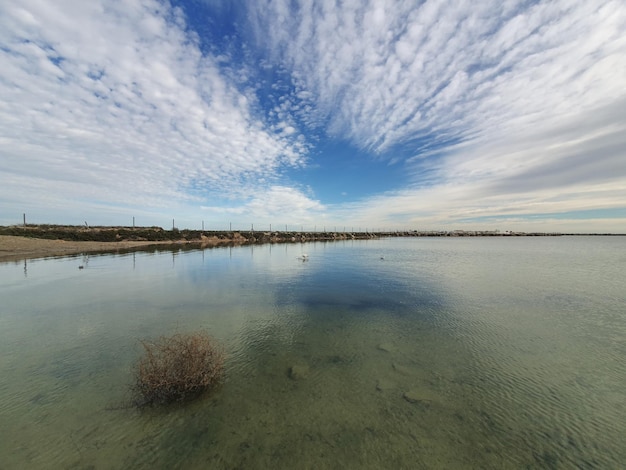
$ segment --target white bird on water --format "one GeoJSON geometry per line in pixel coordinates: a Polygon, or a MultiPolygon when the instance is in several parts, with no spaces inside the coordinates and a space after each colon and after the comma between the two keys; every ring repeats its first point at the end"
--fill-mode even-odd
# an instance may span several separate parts
{"type": "Polygon", "coordinates": [[[308,261],[309,257],[308,254],[303,254],[297,258],[303,261],[308,261]]]}

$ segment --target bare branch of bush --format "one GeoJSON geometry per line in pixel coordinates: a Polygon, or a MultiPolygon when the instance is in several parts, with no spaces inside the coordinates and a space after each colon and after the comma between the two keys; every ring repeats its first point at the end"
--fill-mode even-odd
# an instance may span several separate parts
{"type": "Polygon", "coordinates": [[[222,350],[208,334],[204,332],[185,335],[179,333],[169,337],[162,337],[153,342],[141,341],[145,353],[136,364],[136,383],[134,388],[137,398],[135,402],[136,406],[160,405],[192,399],[203,393],[214,389],[221,381],[223,374],[224,355],[222,350]]]}

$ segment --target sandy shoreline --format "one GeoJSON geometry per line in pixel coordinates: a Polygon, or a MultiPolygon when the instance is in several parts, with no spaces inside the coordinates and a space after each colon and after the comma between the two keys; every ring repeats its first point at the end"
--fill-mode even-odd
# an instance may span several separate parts
{"type": "MultiPolygon", "coordinates": [[[[149,240],[145,238],[142,240],[124,239],[126,228],[98,228],[88,229],[73,227],[54,226],[50,228],[29,227],[25,230],[39,231],[45,234],[51,229],[59,239],[37,238],[33,236],[25,237],[13,234],[0,235],[0,263],[30,259],[64,256],[96,252],[109,253],[134,251],[161,247],[161,249],[186,247],[193,248],[207,248],[226,245],[236,246],[251,243],[291,243],[322,240],[326,241],[376,238],[377,235],[366,233],[351,234],[325,233],[317,232],[313,233],[243,232],[222,232],[205,235],[205,233],[179,233],[181,238],[149,240]],[[83,231],[96,237],[112,237],[111,232],[120,241],[94,241],[62,240],[63,236],[84,235],[83,231]]],[[[146,228],[148,229],[138,229],[143,237],[162,236],[166,233],[161,229],[146,228]]],[[[131,230],[130,236],[138,235],[131,230]]]]}
{"type": "MultiPolygon", "coordinates": [[[[14,236],[0,235],[0,262],[21,261],[19,260],[63,256],[94,252],[110,252],[125,251],[135,249],[140,249],[152,246],[167,246],[188,244],[193,242],[182,241],[178,242],[166,241],[128,241],[108,242],[86,241],[70,241],[42,239],[14,236]]],[[[206,241],[194,243],[199,245],[208,246],[219,244],[206,241]]]]}

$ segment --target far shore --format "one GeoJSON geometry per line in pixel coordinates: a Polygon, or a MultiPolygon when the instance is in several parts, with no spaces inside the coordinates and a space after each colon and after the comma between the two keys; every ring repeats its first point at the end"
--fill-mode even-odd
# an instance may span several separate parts
{"type": "Polygon", "coordinates": [[[0,263],[30,259],[67,256],[90,253],[125,253],[131,251],[208,248],[220,246],[236,246],[248,244],[275,243],[301,243],[311,241],[325,241],[380,238],[378,234],[364,233],[351,234],[323,233],[269,232],[243,232],[235,231],[221,232],[178,230],[168,231],[158,227],[92,227],[48,225],[44,226],[24,226],[0,227],[0,263]]]}
{"type": "MultiPolygon", "coordinates": [[[[131,251],[156,249],[188,249],[270,243],[300,243],[318,241],[364,240],[391,237],[477,237],[528,236],[559,236],[567,234],[555,233],[537,233],[486,231],[414,231],[365,232],[273,231],[230,231],[166,230],[160,227],[95,227],[51,225],[0,226],[0,263],[30,259],[67,256],[98,252],[105,253],[125,253],[131,251]]],[[[611,234],[585,234],[589,235],[613,235],[611,234]]]]}

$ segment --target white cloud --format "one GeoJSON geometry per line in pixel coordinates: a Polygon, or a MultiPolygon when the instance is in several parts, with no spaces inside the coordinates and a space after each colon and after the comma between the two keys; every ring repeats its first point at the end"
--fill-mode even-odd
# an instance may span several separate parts
{"type": "Polygon", "coordinates": [[[258,40],[263,42],[274,62],[281,62],[299,81],[300,91],[314,97],[313,122],[329,122],[328,132],[396,162],[409,147],[414,156],[403,156],[414,181],[414,186],[365,200],[355,205],[337,208],[341,215],[383,223],[396,220],[436,223],[461,220],[476,212],[486,215],[579,211],[587,207],[607,208],[624,207],[626,195],[626,8],[622,1],[456,2],[367,2],[355,1],[296,4],[286,1],[257,2],[253,17],[258,40]]]}
{"type": "Polygon", "coordinates": [[[66,1],[12,0],[0,3],[0,202],[29,211],[44,205],[51,210],[81,206],[84,211],[146,208],[146,214],[179,210],[191,218],[196,207],[216,199],[228,201],[207,211],[269,221],[283,214],[291,220],[369,225],[419,224],[431,227],[508,216],[511,221],[541,214],[624,207],[626,195],[626,9],[622,0],[591,2],[577,0],[449,2],[360,0],[305,2],[282,0],[248,2],[237,32],[255,31],[243,55],[256,59],[255,46],[267,52],[261,61],[238,67],[225,50],[215,56],[201,52],[200,39],[187,29],[182,11],[156,0],[70,2],[66,1]],[[312,193],[293,188],[281,178],[285,171],[303,166],[310,147],[325,133],[405,169],[411,180],[406,187],[337,206],[320,203],[312,193]],[[280,78],[268,85],[270,108],[264,110],[256,94],[262,86],[249,81],[266,73],[280,78]]]}
{"type": "Polygon", "coordinates": [[[323,217],[326,209],[321,203],[298,189],[286,186],[274,185],[265,190],[256,192],[242,204],[213,206],[203,206],[205,214],[211,215],[218,219],[224,215],[236,216],[238,220],[244,220],[266,224],[277,223],[300,224],[305,223],[310,224],[323,217]]]}
{"type": "Polygon", "coordinates": [[[201,53],[196,38],[186,31],[181,12],[162,2],[149,0],[121,2],[92,1],[86,2],[25,0],[18,2],[3,2],[0,6],[0,138],[2,147],[0,200],[16,200],[23,205],[56,208],[94,201],[104,201],[121,206],[167,207],[177,202],[196,199],[206,192],[225,194],[238,191],[240,182],[272,177],[283,168],[302,165],[305,151],[295,129],[287,127],[280,136],[267,127],[253,112],[254,96],[247,96],[224,77],[216,58],[201,53]]]}
{"type": "Polygon", "coordinates": [[[437,138],[436,130],[451,132],[457,138],[531,121],[539,112],[544,122],[597,105],[598,97],[607,102],[617,94],[622,95],[626,70],[623,60],[625,16],[622,2],[594,2],[549,1],[525,6],[519,2],[456,2],[453,6],[430,0],[417,7],[414,2],[374,2],[348,1],[340,4],[320,2],[291,7],[288,2],[256,2],[255,20],[260,41],[265,40],[275,61],[283,61],[301,81],[306,90],[316,96],[316,112],[331,117],[336,133],[344,133],[359,145],[381,151],[425,133],[437,138]]]}

